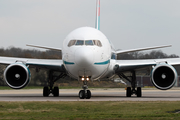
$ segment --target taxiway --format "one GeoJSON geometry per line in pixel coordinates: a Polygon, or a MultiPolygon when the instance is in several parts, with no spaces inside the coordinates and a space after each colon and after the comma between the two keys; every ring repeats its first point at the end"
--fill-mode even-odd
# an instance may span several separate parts
{"type": "Polygon", "coordinates": [[[92,95],[91,99],[79,99],[78,95],[79,91],[79,89],[60,89],[60,96],[58,97],[54,97],[51,95],[48,97],[43,97],[42,94],[42,89],[32,89],[12,90],[0,90],[0,101],[180,101],[180,89],[178,88],[173,88],[173,89],[165,91],[163,91],[155,89],[143,89],[142,92],[142,97],[139,98],[134,95],[131,97],[126,97],[126,91],[123,89],[90,89],[92,94],[92,95]]]}

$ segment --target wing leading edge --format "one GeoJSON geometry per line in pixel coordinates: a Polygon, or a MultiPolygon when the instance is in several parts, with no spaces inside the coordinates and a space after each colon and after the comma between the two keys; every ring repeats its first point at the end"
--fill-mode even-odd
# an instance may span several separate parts
{"type": "Polygon", "coordinates": [[[134,52],[146,50],[148,50],[160,48],[171,47],[173,45],[164,45],[162,46],[157,46],[151,47],[139,48],[135,49],[123,50],[119,50],[114,53],[118,54],[122,54],[125,53],[134,52]]]}
{"type": "Polygon", "coordinates": [[[62,51],[62,49],[60,48],[56,48],[44,46],[34,45],[27,44],[26,46],[38,48],[48,49],[49,50],[62,51]]]}

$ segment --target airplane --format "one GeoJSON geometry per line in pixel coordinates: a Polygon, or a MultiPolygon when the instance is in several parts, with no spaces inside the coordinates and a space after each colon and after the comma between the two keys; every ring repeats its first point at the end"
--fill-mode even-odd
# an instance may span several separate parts
{"type": "Polygon", "coordinates": [[[48,86],[43,87],[43,96],[47,97],[51,94],[56,97],[59,96],[59,88],[53,85],[56,81],[66,76],[74,78],[83,83],[82,90],[79,91],[79,99],[91,99],[91,92],[88,88],[88,83],[89,81],[105,79],[110,79],[117,75],[118,75],[120,79],[125,79],[131,83],[131,86],[126,88],[126,96],[130,97],[135,94],[138,98],[142,96],[142,92],[141,87],[137,87],[136,74],[138,70],[150,69],[151,73],[150,77],[153,84],[157,89],[163,90],[167,90],[173,87],[177,80],[178,76],[176,70],[174,66],[180,64],[180,58],[157,59],[129,60],[117,60],[117,55],[120,54],[145,50],[155,49],[167,47],[171,47],[171,45],[166,45],[150,47],[141,48],[125,50],[115,50],[111,42],[100,30],[100,0],[97,0],[96,15],[96,23],[95,28],[91,27],[81,27],[74,30],[68,34],[63,43],[63,48],[56,48],[44,46],[36,45],[32,45],[28,44],[27,46],[52,50],[62,51],[62,59],[34,59],[26,58],[4,57],[0,57],[0,64],[4,64],[8,66],[4,69],[4,80],[8,86],[14,89],[21,89],[27,86],[30,81],[31,75],[29,68],[33,68],[38,69],[40,68],[49,70],[48,81],[48,86]],[[130,72],[131,76],[130,77],[125,74],[126,72],[130,72]],[[59,75],[57,77],[53,74],[58,71],[59,75]]]}

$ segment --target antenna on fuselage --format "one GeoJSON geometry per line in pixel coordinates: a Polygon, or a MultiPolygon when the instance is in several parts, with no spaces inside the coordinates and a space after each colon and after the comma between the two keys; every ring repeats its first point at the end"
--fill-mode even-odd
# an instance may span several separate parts
{"type": "Polygon", "coordinates": [[[100,30],[100,0],[97,0],[96,6],[97,4],[96,9],[96,27],[95,25],[96,29],[100,30]]]}

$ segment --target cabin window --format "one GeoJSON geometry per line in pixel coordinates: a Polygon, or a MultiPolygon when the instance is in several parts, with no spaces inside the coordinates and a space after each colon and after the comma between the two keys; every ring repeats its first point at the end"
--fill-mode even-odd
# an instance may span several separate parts
{"type": "Polygon", "coordinates": [[[77,40],[71,40],[68,45],[68,47],[72,47],[71,46],[75,45],[76,41],[77,40]]]}
{"type": "Polygon", "coordinates": [[[91,40],[86,40],[85,43],[85,45],[93,45],[93,41],[91,40]]]}
{"type": "Polygon", "coordinates": [[[77,40],[76,44],[74,45],[84,45],[84,40],[77,40]]]}

